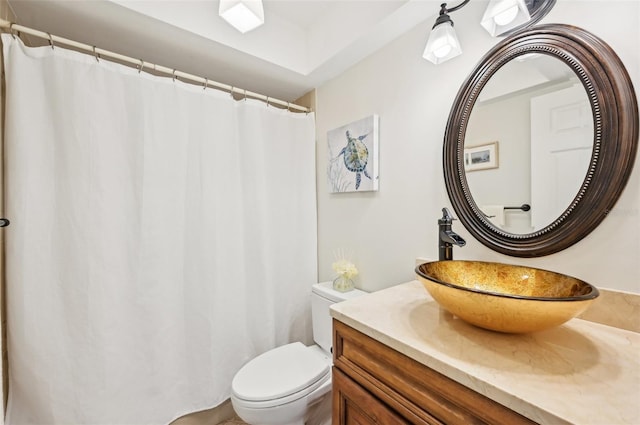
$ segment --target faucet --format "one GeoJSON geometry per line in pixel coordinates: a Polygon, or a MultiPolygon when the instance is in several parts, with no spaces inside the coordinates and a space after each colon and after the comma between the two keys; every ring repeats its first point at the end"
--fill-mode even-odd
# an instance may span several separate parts
{"type": "Polygon", "coordinates": [[[453,260],[453,244],[462,247],[466,244],[465,240],[457,234],[451,230],[452,221],[455,220],[447,208],[442,208],[443,216],[438,220],[439,230],[439,239],[438,243],[439,247],[439,260],[453,260]]]}

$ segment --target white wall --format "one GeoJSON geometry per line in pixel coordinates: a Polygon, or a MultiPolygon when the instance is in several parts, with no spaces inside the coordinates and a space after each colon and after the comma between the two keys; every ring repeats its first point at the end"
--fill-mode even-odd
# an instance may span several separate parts
{"type": "MultiPolygon", "coordinates": [[[[444,206],[451,208],[444,185],[442,169],[442,143],[447,118],[458,88],[483,54],[496,42],[478,25],[486,2],[472,2],[463,9],[452,14],[464,51],[463,55],[436,67],[420,57],[434,16],[317,90],[317,173],[319,221],[319,281],[333,279],[331,264],[338,249],[345,249],[361,271],[355,285],[370,292],[414,279],[413,266],[415,257],[437,258],[437,220],[444,206]],[[380,115],[380,190],[376,192],[349,194],[329,194],[325,175],[327,163],[326,135],[327,131],[373,113],[380,115]]],[[[595,231],[576,245],[554,255],[533,259],[510,257],[492,251],[472,238],[458,221],[453,228],[467,240],[465,248],[454,248],[454,258],[484,260],[523,264],[563,272],[583,279],[597,286],[640,292],[640,162],[638,162],[626,188],[612,212],[595,231]]],[[[640,85],[640,1],[598,1],[558,0],[556,6],[542,22],[571,24],[589,30],[609,43],[623,60],[638,92],[640,85]]]]}
{"type": "MultiPolygon", "coordinates": [[[[477,102],[470,117],[465,138],[465,147],[497,142],[498,168],[467,172],[467,180],[477,205],[481,208],[486,205],[518,206],[526,203],[531,205],[530,150],[530,100],[533,93],[527,92],[483,104],[477,102]],[[494,118],[501,117],[500,121],[494,118]]],[[[531,211],[509,210],[505,212],[504,230],[516,233],[531,233],[531,211]]],[[[570,198],[565,205],[570,205],[570,198]]]]}

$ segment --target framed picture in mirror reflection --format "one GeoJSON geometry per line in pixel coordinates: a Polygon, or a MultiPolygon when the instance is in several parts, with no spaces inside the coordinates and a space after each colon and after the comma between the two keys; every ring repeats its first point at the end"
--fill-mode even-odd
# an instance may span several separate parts
{"type": "Polygon", "coordinates": [[[498,141],[482,145],[466,147],[464,150],[464,166],[466,172],[474,171],[498,168],[499,167],[498,146],[498,141]]]}

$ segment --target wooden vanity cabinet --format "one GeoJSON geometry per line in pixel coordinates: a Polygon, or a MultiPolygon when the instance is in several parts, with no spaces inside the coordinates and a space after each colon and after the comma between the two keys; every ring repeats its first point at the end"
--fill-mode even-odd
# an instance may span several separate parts
{"type": "Polygon", "coordinates": [[[408,357],[334,319],[333,324],[333,425],[372,424],[394,425],[399,424],[506,424],[510,425],[535,423],[521,415],[454,381],[408,357]]]}

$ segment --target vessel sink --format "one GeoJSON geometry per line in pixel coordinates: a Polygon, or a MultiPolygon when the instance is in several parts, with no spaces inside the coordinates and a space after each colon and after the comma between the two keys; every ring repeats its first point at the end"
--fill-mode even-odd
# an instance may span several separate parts
{"type": "Polygon", "coordinates": [[[554,272],[529,267],[487,262],[453,260],[424,263],[418,266],[415,270],[419,279],[433,298],[440,306],[461,319],[476,326],[490,330],[508,333],[526,333],[538,331],[557,326],[584,312],[599,295],[597,288],[579,279],[554,272]]]}

